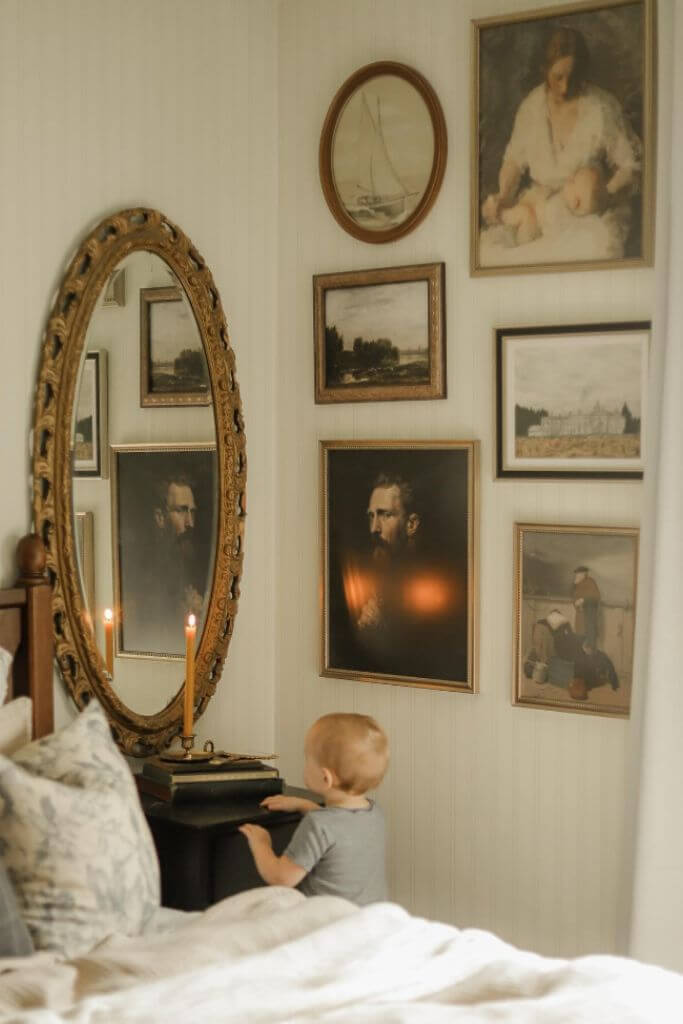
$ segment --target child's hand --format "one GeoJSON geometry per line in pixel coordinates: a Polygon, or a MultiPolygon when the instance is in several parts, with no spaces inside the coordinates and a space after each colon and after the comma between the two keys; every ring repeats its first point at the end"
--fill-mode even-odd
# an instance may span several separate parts
{"type": "Polygon", "coordinates": [[[319,809],[319,805],[312,801],[302,798],[280,795],[273,795],[267,797],[262,800],[260,805],[270,811],[293,812],[298,812],[304,814],[310,811],[319,809]]]}
{"type": "Polygon", "coordinates": [[[260,805],[270,811],[274,811],[291,812],[299,810],[300,806],[303,801],[295,797],[290,797],[282,795],[272,795],[263,799],[260,805]]]}
{"type": "Polygon", "coordinates": [[[262,827],[254,824],[245,824],[238,827],[238,831],[242,833],[246,838],[250,848],[253,853],[256,849],[265,848],[272,851],[272,841],[270,833],[262,827]]]}

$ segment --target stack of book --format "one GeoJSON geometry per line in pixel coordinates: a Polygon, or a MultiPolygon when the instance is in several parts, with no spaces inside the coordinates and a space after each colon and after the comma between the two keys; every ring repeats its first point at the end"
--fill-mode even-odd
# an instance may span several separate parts
{"type": "Polygon", "coordinates": [[[250,757],[242,758],[233,756],[224,759],[216,758],[209,761],[187,761],[169,762],[155,756],[145,761],[141,772],[135,776],[140,793],[171,803],[247,800],[259,801],[269,795],[281,793],[283,789],[283,781],[276,768],[250,757]]]}

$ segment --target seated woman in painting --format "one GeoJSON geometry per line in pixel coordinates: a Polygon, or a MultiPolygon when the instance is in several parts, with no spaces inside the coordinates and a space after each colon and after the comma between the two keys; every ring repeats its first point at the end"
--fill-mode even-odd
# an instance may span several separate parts
{"type": "MultiPolygon", "coordinates": [[[[632,198],[639,188],[642,145],[628,122],[615,95],[589,82],[589,55],[584,36],[576,29],[562,28],[552,33],[546,44],[541,68],[543,79],[520,103],[499,173],[498,191],[489,195],[482,204],[482,219],[489,229],[482,232],[482,261],[488,262],[484,250],[492,246],[505,248],[535,244],[539,252],[519,254],[519,262],[548,258],[554,260],[622,258],[631,225],[632,198]],[[545,253],[539,251],[544,238],[550,240],[545,253]]],[[[490,262],[496,262],[496,256],[489,252],[490,262]]]]}
{"type": "Polygon", "coordinates": [[[574,700],[586,700],[591,689],[608,683],[615,692],[619,687],[619,679],[611,659],[604,651],[590,648],[583,637],[575,633],[566,617],[557,609],[553,609],[546,617],[535,622],[532,631],[532,646],[525,656],[523,665],[525,676],[540,684],[549,683],[566,688],[574,700]]]}

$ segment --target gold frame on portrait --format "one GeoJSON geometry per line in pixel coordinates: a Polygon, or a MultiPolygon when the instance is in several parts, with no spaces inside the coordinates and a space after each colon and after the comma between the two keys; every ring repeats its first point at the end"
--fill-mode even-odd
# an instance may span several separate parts
{"type": "MultiPolygon", "coordinates": [[[[186,654],[173,654],[125,649],[122,640],[122,603],[119,522],[119,487],[118,458],[119,454],[172,453],[197,452],[201,451],[217,453],[216,444],[211,442],[187,442],[183,443],[148,443],[111,445],[111,519],[112,541],[112,571],[114,598],[114,606],[116,610],[114,635],[116,657],[160,661],[183,661],[186,654]]],[[[198,645],[202,639],[202,632],[199,632],[198,645]]],[[[179,633],[183,626],[179,623],[179,633]]],[[[215,574],[215,560],[213,570],[215,574]]]]}
{"type": "Polygon", "coordinates": [[[470,276],[630,268],[652,266],[654,257],[655,203],[656,105],[655,79],[656,65],[656,24],[654,0],[585,0],[580,2],[475,20],[471,24],[472,69],[471,90],[471,121],[472,127],[470,172],[471,186],[470,241],[470,276]],[[643,8],[642,54],[643,58],[642,108],[643,140],[643,165],[641,191],[641,221],[642,235],[640,256],[612,259],[563,261],[528,264],[508,264],[483,266],[479,258],[480,212],[483,198],[480,194],[480,34],[490,28],[568,17],[577,14],[589,14],[611,8],[639,5],[643,8]]]}
{"type": "MultiPolygon", "coordinates": [[[[639,527],[632,527],[515,523],[514,529],[513,647],[512,704],[516,706],[597,715],[621,719],[629,717],[632,698],[632,689],[626,708],[587,698],[581,700],[571,697],[568,690],[565,698],[548,693],[547,687],[553,685],[548,681],[542,683],[524,681],[535,692],[523,694],[523,662],[524,654],[522,611],[524,582],[523,573],[523,540],[526,533],[536,533],[633,538],[633,574],[631,582],[632,620],[630,631],[631,657],[631,688],[633,683],[633,645],[635,633],[639,542],[639,527]]],[[[547,604],[560,603],[562,599],[555,595],[541,595],[536,600],[545,600],[547,604]]],[[[576,559],[584,559],[580,550],[576,559]]]]}
{"type": "Polygon", "coordinates": [[[320,534],[321,538],[320,585],[320,617],[321,629],[320,652],[320,675],[372,683],[382,683],[473,694],[478,692],[479,517],[479,440],[386,441],[323,440],[319,442],[320,462],[320,534]],[[328,453],[334,450],[352,450],[361,453],[371,451],[422,451],[459,450],[467,453],[467,595],[467,679],[456,681],[331,667],[329,663],[329,605],[330,560],[329,519],[328,453]]]}
{"type": "Polygon", "coordinates": [[[445,304],[445,263],[428,264],[313,275],[315,382],[315,402],[320,403],[437,399],[446,397],[446,327],[445,304]],[[326,295],[329,290],[365,287],[376,285],[410,283],[424,280],[428,286],[427,309],[425,313],[428,341],[430,375],[427,384],[344,385],[332,387],[326,384],[326,353],[325,340],[326,318],[326,295]]]}

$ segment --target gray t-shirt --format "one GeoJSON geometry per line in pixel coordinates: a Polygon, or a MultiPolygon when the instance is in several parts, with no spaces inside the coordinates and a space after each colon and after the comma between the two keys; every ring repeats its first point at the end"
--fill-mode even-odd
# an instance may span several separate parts
{"type": "Polygon", "coordinates": [[[385,826],[382,811],[373,801],[369,799],[369,807],[355,809],[328,807],[306,813],[283,854],[308,872],[298,887],[306,895],[332,895],[342,897],[361,905],[387,899],[385,870],[385,826]]]}

